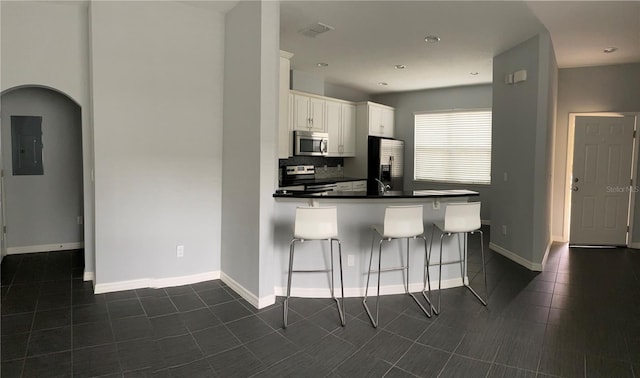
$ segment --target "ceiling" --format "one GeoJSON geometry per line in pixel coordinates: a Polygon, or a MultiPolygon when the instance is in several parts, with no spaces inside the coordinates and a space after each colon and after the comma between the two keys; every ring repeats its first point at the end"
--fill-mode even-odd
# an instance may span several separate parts
{"type": "Polygon", "coordinates": [[[615,2],[611,1],[319,1],[281,1],[281,49],[293,53],[290,68],[322,77],[327,82],[353,88],[370,94],[487,83],[492,82],[492,58],[546,29],[550,32],[559,68],[591,66],[640,62],[640,1],[615,2]],[[335,29],[312,38],[302,35],[299,31],[317,22],[329,25],[335,29]],[[441,38],[440,42],[426,43],[424,38],[430,34],[441,38]],[[619,48],[615,53],[604,54],[602,49],[612,46],[619,48]],[[328,63],[327,67],[317,67],[319,62],[328,63]],[[399,64],[406,65],[405,69],[393,68],[399,64]]]}

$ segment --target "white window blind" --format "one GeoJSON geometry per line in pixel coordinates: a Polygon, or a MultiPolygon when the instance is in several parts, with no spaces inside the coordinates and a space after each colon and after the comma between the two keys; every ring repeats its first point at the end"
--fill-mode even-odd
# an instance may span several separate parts
{"type": "Polygon", "coordinates": [[[415,121],[414,180],[483,184],[490,184],[491,164],[491,136],[492,114],[490,109],[460,111],[415,113],[415,121]]]}

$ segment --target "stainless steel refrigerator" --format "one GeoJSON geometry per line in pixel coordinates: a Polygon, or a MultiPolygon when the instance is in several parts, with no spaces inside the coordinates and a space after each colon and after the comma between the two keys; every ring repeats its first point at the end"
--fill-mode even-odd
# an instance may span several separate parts
{"type": "Polygon", "coordinates": [[[368,138],[368,152],[367,193],[372,194],[380,193],[381,181],[386,187],[388,184],[388,190],[395,191],[403,191],[403,178],[404,166],[403,162],[404,156],[404,141],[400,140],[370,136],[368,138]]]}

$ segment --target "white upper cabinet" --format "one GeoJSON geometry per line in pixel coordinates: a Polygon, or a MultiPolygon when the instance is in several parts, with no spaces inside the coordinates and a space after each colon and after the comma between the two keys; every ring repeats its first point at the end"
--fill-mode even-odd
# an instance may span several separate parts
{"type": "Polygon", "coordinates": [[[328,156],[341,157],[350,157],[355,156],[355,137],[356,115],[354,104],[337,101],[333,101],[328,99],[325,102],[325,119],[327,132],[329,135],[328,156]]]}
{"type": "Polygon", "coordinates": [[[278,138],[278,158],[283,159],[287,158],[292,155],[292,135],[291,108],[292,104],[289,91],[290,83],[289,75],[290,67],[290,58],[294,55],[284,51],[280,51],[279,90],[279,115],[278,138]]]}
{"type": "Polygon", "coordinates": [[[325,103],[325,113],[326,129],[329,136],[328,145],[328,156],[340,156],[342,144],[341,140],[342,138],[342,112],[341,103],[327,100],[325,103]]]}
{"type": "Polygon", "coordinates": [[[326,131],[324,118],[325,108],[325,100],[319,98],[307,96],[296,93],[294,95],[294,130],[315,131],[322,132],[326,131]]]}
{"type": "Polygon", "coordinates": [[[368,110],[368,134],[372,136],[376,136],[393,138],[394,134],[394,109],[386,106],[369,102],[362,106],[367,106],[368,110]]]}
{"type": "Polygon", "coordinates": [[[352,157],[356,155],[356,109],[355,105],[343,103],[341,107],[342,112],[341,135],[341,141],[342,147],[341,156],[348,157],[352,157]]]}

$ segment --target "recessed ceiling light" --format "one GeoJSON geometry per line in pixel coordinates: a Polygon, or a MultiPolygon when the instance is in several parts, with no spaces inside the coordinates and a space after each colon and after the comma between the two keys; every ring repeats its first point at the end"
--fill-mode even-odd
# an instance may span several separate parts
{"type": "Polygon", "coordinates": [[[378,85],[385,86],[386,86],[389,84],[385,82],[378,82],[378,85]]]}
{"type": "Polygon", "coordinates": [[[425,42],[430,43],[435,43],[440,41],[441,39],[440,37],[432,35],[431,35],[424,37],[425,42]]]}
{"type": "Polygon", "coordinates": [[[479,74],[480,73],[473,71],[475,72],[469,72],[469,74],[475,76],[479,74]]]}
{"type": "Polygon", "coordinates": [[[616,47],[608,47],[603,50],[604,53],[612,53],[618,50],[618,48],[616,47]]]}
{"type": "Polygon", "coordinates": [[[319,67],[326,67],[330,64],[324,62],[320,62],[316,64],[318,68],[319,67]]]}
{"type": "Polygon", "coordinates": [[[396,70],[397,69],[405,69],[406,67],[407,66],[402,64],[398,64],[394,66],[396,70]]]}

